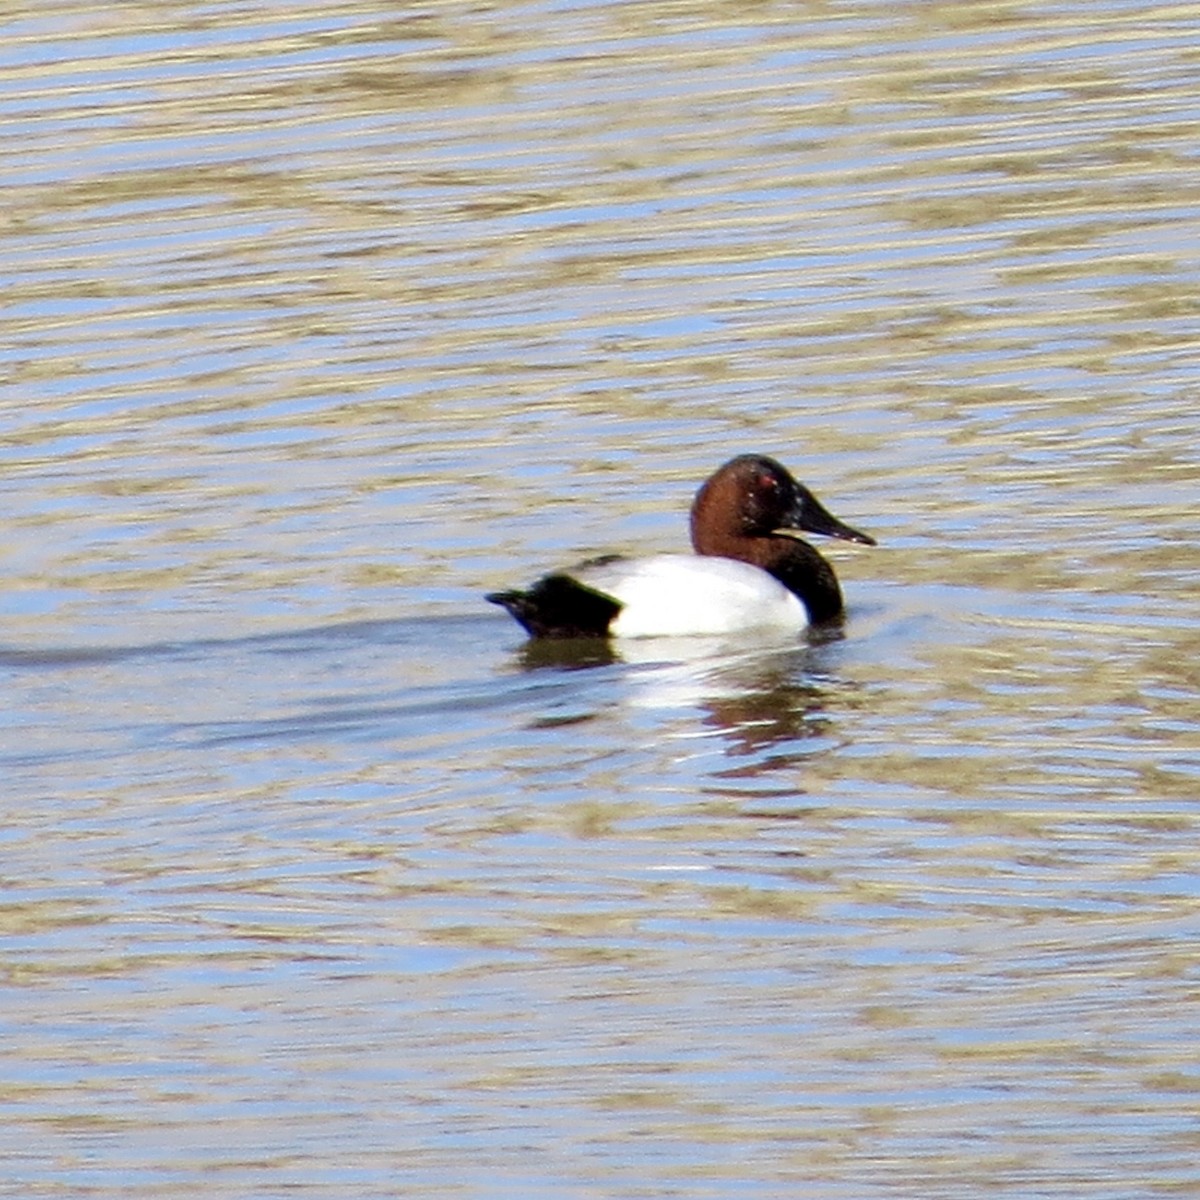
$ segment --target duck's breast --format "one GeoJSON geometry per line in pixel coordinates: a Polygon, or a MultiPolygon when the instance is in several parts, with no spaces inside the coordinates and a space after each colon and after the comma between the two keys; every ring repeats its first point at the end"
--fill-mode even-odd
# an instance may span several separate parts
{"type": "Polygon", "coordinates": [[[622,606],[609,631],[615,637],[728,634],[759,627],[800,631],[808,625],[805,607],[795,595],[762,569],[739,561],[712,556],[664,555],[637,559],[617,559],[586,564],[570,572],[570,576],[591,589],[615,598],[622,606]]]}

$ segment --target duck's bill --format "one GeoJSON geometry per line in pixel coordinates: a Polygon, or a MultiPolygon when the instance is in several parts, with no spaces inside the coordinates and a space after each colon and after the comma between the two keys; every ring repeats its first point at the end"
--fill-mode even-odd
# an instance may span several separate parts
{"type": "Polygon", "coordinates": [[[796,515],[795,525],[774,530],[775,535],[790,537],[799,539],[804,532],[827,536],[865,545],[877,545],[875,539],[847,525],[832,515],[810,495],[805,497],[800,510],[796,515]]]}

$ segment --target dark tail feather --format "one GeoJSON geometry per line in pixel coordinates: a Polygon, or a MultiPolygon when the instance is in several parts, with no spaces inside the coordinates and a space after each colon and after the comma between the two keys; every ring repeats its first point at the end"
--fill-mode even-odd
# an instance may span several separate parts
{"type": "Polygon", "coordinates": [[[607,636],[610,624],[620,610],[620,604],[612,598],[591,590],[566,575],[551,575],[541,580],[527,591],[515,590],[486,594],[485,599],[504,608],[518,621],[531,637],[577,638],[607,636]]]}
{"type": "Polygon", "coordinates": [[[528,593],[517,590],[485,594],[485,600],[502,607],[511,615],[532,635],[534,632],[529,623],[531,617],[528,601],[528,593]]]}

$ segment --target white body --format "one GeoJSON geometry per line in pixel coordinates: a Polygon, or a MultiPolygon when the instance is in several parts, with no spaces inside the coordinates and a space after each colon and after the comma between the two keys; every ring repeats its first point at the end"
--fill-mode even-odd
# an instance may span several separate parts
{"type": "Polygon", "coordinates": [[[765,571],[746,563],[721,557],[689,555],[662,555],[585,565],[566,572],[577,581],[620,602],[622,607],[609,629],[613,637],[732,634],[747,629],[765,628],[799,632],[808,626],[807,612],[801,600],[765,571]]]}

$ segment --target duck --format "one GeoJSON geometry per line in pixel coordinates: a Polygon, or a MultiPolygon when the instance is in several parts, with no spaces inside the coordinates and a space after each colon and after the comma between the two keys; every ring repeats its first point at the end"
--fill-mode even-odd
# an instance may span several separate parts
{"type": "Polygon", "coordinates": [[[876,540],[835,518],[778,460],[763,454],[746,453],[725,462],[700,486],[690,509],[690,533],[694,554],[665,553],[642,558],[607,554],[543,576],[527,588],[487,593],[484,599],[505,609],[532,638],[636,638],[657,636],[722,635],[765,629],[793,632],[841,621],[846,610],[834,568],[800,534],[812,533],[870,546],[876,540]]]}

